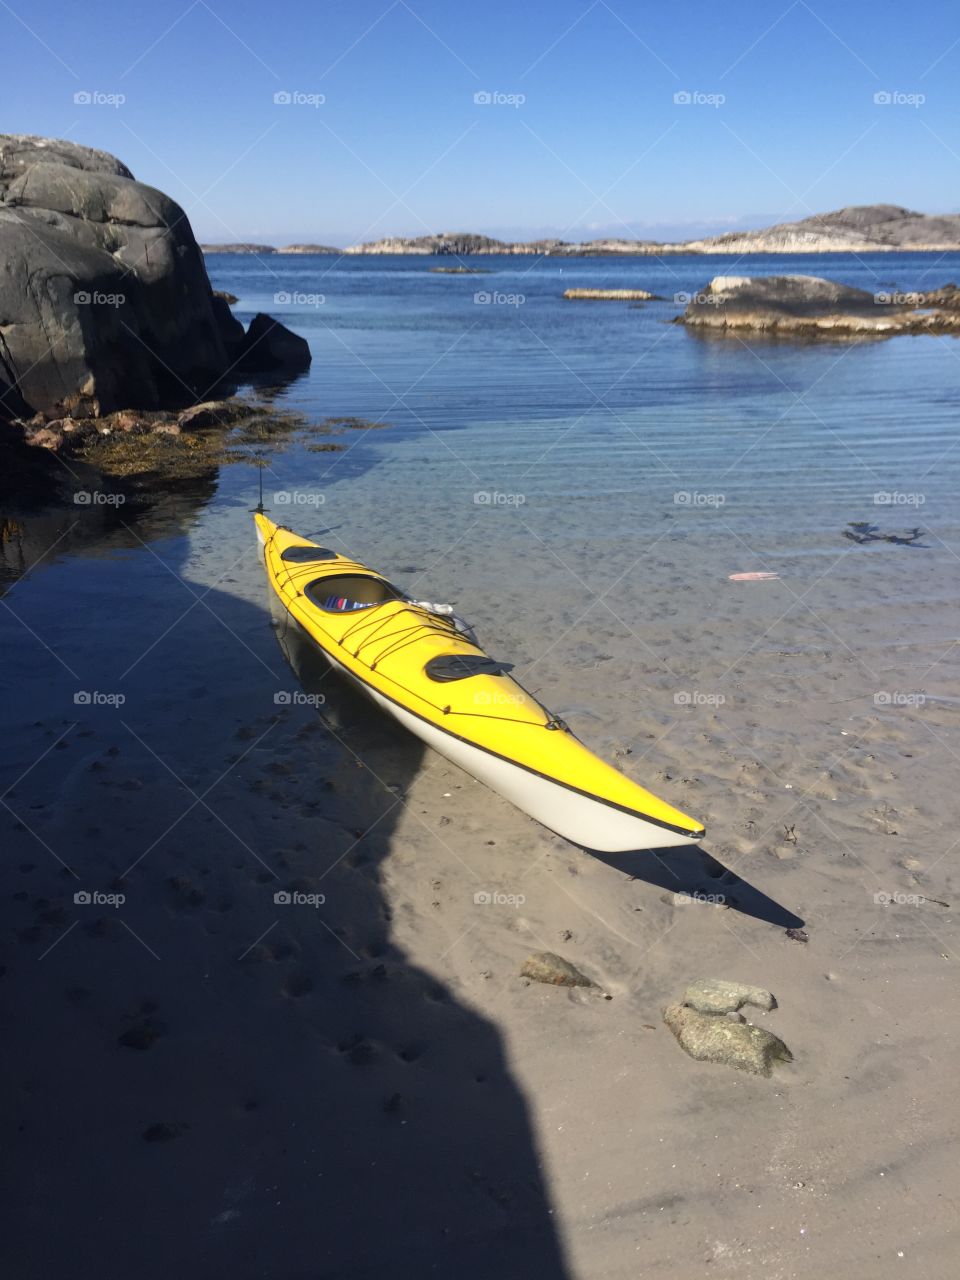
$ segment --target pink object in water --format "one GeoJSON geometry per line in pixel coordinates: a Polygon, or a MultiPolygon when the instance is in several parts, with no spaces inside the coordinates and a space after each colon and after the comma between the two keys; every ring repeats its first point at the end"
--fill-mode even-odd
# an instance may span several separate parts
{"type": "Polygon", "coordinates": [[[774,572],[759,571],[751,572],[735,573],[727,576],[730,581],[756,581],[779,580],[779,574],[774,572]]]}

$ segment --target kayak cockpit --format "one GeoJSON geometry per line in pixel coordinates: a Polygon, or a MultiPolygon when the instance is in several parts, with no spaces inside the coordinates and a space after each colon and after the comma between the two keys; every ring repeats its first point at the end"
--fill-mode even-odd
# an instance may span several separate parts
{"type": "Polygon", "coordinates": [[[372,575],[350,574],[329,574],[310,581],[303,589],[303,593],[311,603],[325,612],[339,613],[371,608],[402,598],[401,593],[384,579],[372,575]]]}

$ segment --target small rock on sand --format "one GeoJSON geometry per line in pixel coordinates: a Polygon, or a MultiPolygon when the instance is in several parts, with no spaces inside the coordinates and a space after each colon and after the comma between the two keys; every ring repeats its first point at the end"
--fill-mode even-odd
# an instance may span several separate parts
{"type": "Polygon", "coordinates": [[[698,1061],[722,1063],[753,1074],[769,1077],[775,1063],[793,1061],[792,1055],[784,1043],[772,1033],[747,1023],[736,1023],[726,1017],[702,1013],[682,1005],[671,1005],[664,1010],[664,1020],[686,1053],[698,1061]]]}
{"type": "Polygon", "coordinates": [[[681,1003],[705,1014],[722,1014],[737,1011],[745,1005],[751,1005],[768,1012],[776,1007],[776,1000],[770,992],[758,987],[717,979],[702,979],[688,986],[681,1003]]]}
{"type": "Polygon", "coordinates": [[[571,987],[592,987],[596,985],[569,962],[557,954],[548,952],[532,953],[522,965],[520,972],[521,976],[543,983],[571,987]]]}

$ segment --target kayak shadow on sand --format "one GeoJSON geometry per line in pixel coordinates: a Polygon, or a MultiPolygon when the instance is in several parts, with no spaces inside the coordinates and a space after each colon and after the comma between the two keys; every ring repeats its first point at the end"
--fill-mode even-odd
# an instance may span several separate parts
{"type": "Polygon", "coordinates": [[[529,1111],[496,1022],[461,996],[432,903],[441,876],[451,891],[472,893],[458,860],[403,802],[426,750],[330,671],[294,625],[272,624],[264,595],[205,586],[202,605],[179,578],[188,548],[186,539],[108,559],[70,558],[14,585],[12,605],[50,649],[23,645],[20,625],[4,612],[6,736],[17,748],[0,759],[0,791],[11,810],[0,813],[0,952],[8,1047],[0,1062],[0,1091],[17,1105],[17,1122],[8,1125],[5,1228],[0,1263],[22,1280],[69,1274],[79,1280],[124,1275],[144,1280],[281,1277],[285,1280],[422,1280],[433,1275],[468,1280],[565,1280],[569,1274],[529,1111]],[[434,961],[414,963],[399,938],[413,933],[437,944],[434,961]],[[123,692],[120,707],[75,698],[77,688],[123,692]]]}
{"type": "Polygon", "coordinates": [[[720,902],[746,916],[781,928],[801,928],[804,920],[729,869],[699,846],[692,845],[688,848],[672,848],[611,854],[590,851],[595,858],[627,876],[666,890],[681,899],[698,900],[705,904],[720,902]]]}

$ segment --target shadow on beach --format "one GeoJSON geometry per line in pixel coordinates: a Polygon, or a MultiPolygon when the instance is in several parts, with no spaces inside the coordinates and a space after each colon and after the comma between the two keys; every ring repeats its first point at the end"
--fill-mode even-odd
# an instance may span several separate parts
{"type": "MultiPolygon", "coordinates": [[[[0,619],[10,656],[2,676],[9,744],[0,756],[3,901],[2,965],[6,1031],[1,1090],[16,1119],[7,1121],[4,1253],[19,1280],[51,1276],[349,1280],[436,1275],[464,1280],[567,1277],[525,1101],[508,1068],[500,1034],[439,978],[411,963],[393,939],[392,916],[429,904],[431,866],[423,859],[423,904],[397,902],[383,884],[396,824],[423,748],[340,682],[291,626],[278,650],[267,611],[226,590],[210,589],[201,602],[149,554],[124,551],[112,560],[66,560],[10,591],[9,602],[50,649],[46,653],[6,614],[0,619]],[[75,704],[76,689],[123,691],[121,705],[75,704]]],[[[158,552],[175,571],[183,566],[162,542],[158,552]]]]}
{"type": "Polygon", "coordinates": [[[594,851],[593,856],[618,872],[668,891],[681,901],[689,899],[693,903],[720,903],[742,914],[781,928],[801,928],[805,923],[803,919],[756,888],[698,846],[692,846],[688,849],[677,848],[612,855],[594,851]]]}

